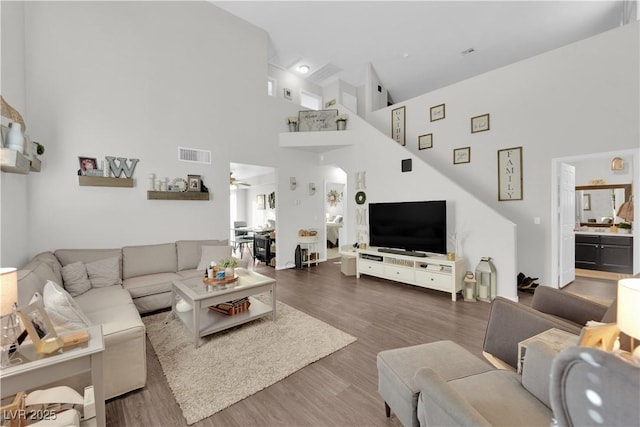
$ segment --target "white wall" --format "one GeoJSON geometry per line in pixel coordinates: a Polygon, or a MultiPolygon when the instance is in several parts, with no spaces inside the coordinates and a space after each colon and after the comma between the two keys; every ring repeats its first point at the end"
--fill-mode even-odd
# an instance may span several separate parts
{"type": "MultiPolygon", "coordinates": [[[[291,89],[292,99],[287,101],[294,103],[299,107],[300,103],[300,93],[303,91],[322,96],[322,88],[316,84],[308,81],[286,70],[281,69],[272,65],[268,65],[268,76],[276,81],[276,86],[275,97],[279,99],[284,99],[284,88],[291,89]]],[[[265,92],[266,90],[266,79],[265,81],[265,92]]]]}
{"type": "MultiPolygon", "coordinates": [[[[29,243],[30,234],[28,213],[29,209],[29,183],[34,174],[23,175],[1,172],[0,177],[0,197],[2,201],[0,209],[0,267],[19,267],[29,258],[29,243]]],[[[40,135],[32,128],[32,124],[25,100],[25,82],[24,73],[25,69],[23,24],[24,18],[24,2],[0,2],[2,36],[1,43],[2,54],[1,69],[1,92],[6,101],[16,109],[22,116],[27,127],[26,132],[31,135],[33,140],[40,140],[40,135]]],[[[8,120],[2,117],[2,124],[8,126],[8,120]]]]}
{"type": "Polygon", "coordinates": [[[388,136],[390,127],[390,109],[406,105],[407,149],[465,188],[518,226],[518,255],[517,270],[540,279],[540,283],[552,283],[551,226],[551,193],[552,159],[566,156],[638,148],[640,139],[639,74],[639,30],[637,22],[432,92],[397,105],[372,113],[369,121],[388,136]],[[524,197],[522,201],[497,202],[497,149],[523,146],[524,197]],[[491,131],[470,134],[470,117],[490,112],[491,131]],[[452,165],[453,148],[471,146],[471,163],[452,165]],[[429,107],[446,103],[446,119],[429,123],[429,107]],[[417,151],[417,136],[426,133],[433,133],[434,148],[417,151]],[[540,218],[540,225],[534,224],[534,218],[540,218]]]}
{"type": "MultiPolygon", "coordinates": [[[[278,133],[286,131],[285,117],[296,114],[300,106],[267,96],[267,34],[206,2],[26,2],[24,19],[28,124],[31,130],[47,148],[41,173],[29,175],[28,207],[20,206],[15,217],[24,217],[29,226],[29,238],[17,261],[23,260],[40,251],[60,248],[115,247],[166,242],[181,239],[228,238],[230,221],[228,176],[230,162],[267,165],[280,169],[282,178],[275,183],[281,209],[277,216],[285,226],[278,236],[278,246],[282,245],[283,263],[293,256],[298,228],[324,225],[320,195],[316,206],[300,195],[301,203],[292,208],[297,193],[286,190],[290,174],[322,183],[321,169],[316,158],[308,153],[278,148],[278,133]],[[77,178],[78,156],[103,157],[107,155],[141,159],[134,173],[135,188],[79,187],[77,178]],[[148,173],[172,177],[200,174],[211,193],[210,202],[148,201],[146,197],[148,173]],[[176,146],[211,149],[214,163],[207,165],[178,162],[176,146]]],[[[25,237],[21,234],[4,237],[3,247],[19,247],[25,237]]],[[[8,203],[7,195],[3,192],[3,211],[8,203]]]]}
{"type": "Polygon", "coordinates": [[[630,154],[619,156],[624,162],[624,166],[623,170],[611,170],[611,160],[617,155],[612,155],[589,159],[579,160],[567,162],[576,168],[576,186],[592,185],[590,181],[595,180],[604,180],[604,184],[632,184],[638,171],[634,172],[633,161],[633,156],[630,154]]]}
{"type": "Polygon", "coordinates": [[[388,100],[388,92],[382,83],[374,68],[371,64],[367,64],[366,83],[364,91],[365,101],[364,109],[365,109],[363,116],[368,120],[370,120],[370,113],[386,107],[388,100]],[[382,91],[378,91],[378,86],[382,87],[382,91]]]}
{"type": "Polygon", "coordinates": [[[368,202],[381,202],[436,200],[447,200],[448,251],[455,251],[466,260],[468,270],[474,270],[482,256],[491,256],[498,272],[498,294],[517,301],[516,276],[516,252],[515,237],[516,229],[513,223],[505,218],[434,168],[405,149],[358,117],[350,117],[347,131],[353,135],[355,145],[327,152],[321,156],[323,163],[340,166],[347,174],[347,185],[345,208],[349,213],[345,216],[346,237],[345,244],[356,242],[358,231],[368,231],[368,218],[366,224],[356,224],[356,210],[363,207],[368,213],[368,202]],[[365,172],[367,202],[363,205],[356,205],[354,198],[356,191],[355,172],[365,172]],[[413,172],[401,173],[401,159],[412,158],[413,172]],[[454,247],[453,234],[457,235],[458,247],[454,247]]]}

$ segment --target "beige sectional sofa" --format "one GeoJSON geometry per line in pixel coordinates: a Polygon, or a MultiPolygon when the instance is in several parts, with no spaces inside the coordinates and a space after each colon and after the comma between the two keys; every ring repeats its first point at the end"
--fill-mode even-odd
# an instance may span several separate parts
{"type": "Polygon", "coordinates": [[[122,284],[94,287],[72,298],[75,304],[92,324],[102,324],[105,343],[104,362],[105,396],[108,399],[142,387],[146,384],[146,350],[145,329],[140,314],[171,307],[171,283],[175,279],[201,276],[205,273],[197,268],[202,256],[203,246],[209,247],[209,254],[215,253],[220,258],[211,258],[215,261],[232,254],[227,240],[185,240],[172,243],[138,246],[127,246],[120,249],[62,249],[38,254],[18,272],[18,301],[20,306],[28,304],[36,291],[42,295],[47,280],[64,287],[63,267],[79,262],[85,265],[118,257],[117,274],[122,284]],[[219,247],[211,251],[211,246],[219,247]]]}

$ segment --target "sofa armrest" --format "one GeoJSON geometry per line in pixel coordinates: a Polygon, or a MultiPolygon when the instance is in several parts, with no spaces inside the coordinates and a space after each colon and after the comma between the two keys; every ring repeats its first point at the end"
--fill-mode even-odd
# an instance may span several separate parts
{"type": "Polygon", "coordinates": [[[420,391],[418,402],[418,418],[422,427],[429,426],[444,426],[448,425],[463,426],[490,426],[489,422],[474,408],[434,371],[429,368],[420,368],[415,375],[415,381],[420,391]]]}
{"type": "Polygon", "coordinates": [[[601,321],[609,307],[586,299],[570,293],[546,286],[541,286],[536,289],[532,300],[531,307],[538,311],[562,318],[583,326],[589,321],[601,321]]]}
{"type": "Polygon", "coordinates": [[[550,346],[543,342],[534,340],[528,344],[524,360],[522,376],[522,384],[525,389],[548,407],[551,408],[549,391],[550,383],[550,374],[553,361],[557,354],[550,346]]]}
{"type": "Polygon", "coordinates": [[[580,334],[581,326],[538,311],[525,305],[517,303],[502,297],[496,297],[492,303],[483,345],[483,350],[515,368],[517,364],[518,343],[551,328],[556,328],[576,334],[580,334]]]}

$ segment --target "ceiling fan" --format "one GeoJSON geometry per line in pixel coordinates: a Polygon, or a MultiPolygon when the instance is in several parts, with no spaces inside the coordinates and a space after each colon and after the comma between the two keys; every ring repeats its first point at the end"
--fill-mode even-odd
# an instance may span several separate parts
{"type": "Polygon", "coordinates": [[[241,185],[244,186],[251,186],[251,184],[241,181],[239,181],[235,178],[233,176],[233,172],[230,172],[230,186],[236,186],[236,187],[241,185]]]}

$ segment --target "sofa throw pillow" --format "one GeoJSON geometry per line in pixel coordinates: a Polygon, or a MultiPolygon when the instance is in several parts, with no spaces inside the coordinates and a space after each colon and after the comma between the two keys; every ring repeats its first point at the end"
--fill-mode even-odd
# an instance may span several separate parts
{"type": "Polygon", "coordinates": [[[44,306],[54,326],[69,330],[82,329],[86,328],[91,325],[90,320],[82,312],[77,304],[73,299],[69,293],[56,283],[49,280],[46,283],[43,290],[43,296],[44,306]]]}
{"type": "Polygon", "coordinates": [[[91,289],[91,284],[85,266],[81,261],[66,265],[62,268],[63,286],[71,296],[77,296],[82,294],[91,289]]]}
{"type": "Polygon", "coordinates": [[[87,263],[85,265],[91,287],[95,288],[116,285],[121,285],[121,280],[119,274],[119,263],[120,261],[118,257],[113,257],[87,263]]]}
{"type": "Polygon", "coordinates": [[[231,246],[201,246],[201,258],[196,270],[206,270],[212,261],[218,264],[220,260],[231,256],[231,246]]]}

